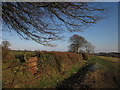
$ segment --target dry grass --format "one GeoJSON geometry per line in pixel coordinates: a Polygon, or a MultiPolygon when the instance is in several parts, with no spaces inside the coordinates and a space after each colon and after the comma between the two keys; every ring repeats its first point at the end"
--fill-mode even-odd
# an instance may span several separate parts
{"type": "Polygon", "coordinates": [[[100,58],[111,61],[116,62],[118,62],[119,58],[111,57],[99,56],[98,57],[100,58]]]}

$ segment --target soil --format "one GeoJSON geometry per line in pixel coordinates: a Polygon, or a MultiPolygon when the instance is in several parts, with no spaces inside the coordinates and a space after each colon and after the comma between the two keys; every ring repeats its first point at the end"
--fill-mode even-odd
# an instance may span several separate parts
{"type": "Polygon", "coordinates": [[[109,71],[105,70],[92,70],[88,69],[92,66],[90,65],[86,67],[81,70],[80,70],[75,74],[71,76],[65,80],[60,84],[57,86],[57,89],[66,88],[120,88],[119,85],[120,87],[120,83],[118,79],[118,72],[109,71]]]}
{"type": "Polygon", "coordinates": [[[117,72],[107,71],[102,70],[98,70],[96,71],[90,72],[86,74],[84,79],[82,80],[81,85],[85,86],[83,85],[85,85],[89,86],[93,88],[119,88],[118,73],[117,72]]]}

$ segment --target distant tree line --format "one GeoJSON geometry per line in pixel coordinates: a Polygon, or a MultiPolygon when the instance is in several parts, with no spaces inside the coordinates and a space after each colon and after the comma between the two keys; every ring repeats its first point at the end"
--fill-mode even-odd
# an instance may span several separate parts
{"type": "Polygon", "coordinates": [[[113,57],[120,58],[120,53],[118,52],[107,52],[109,53],[105,52],[98,52],[100,53],[96,53],[94,54],[100,56],[104,56],[113,57]]]}

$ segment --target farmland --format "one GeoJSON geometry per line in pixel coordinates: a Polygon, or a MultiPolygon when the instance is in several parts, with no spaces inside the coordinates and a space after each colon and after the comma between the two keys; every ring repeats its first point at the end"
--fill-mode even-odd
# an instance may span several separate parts
{"type": "Polygon", "coordinates": [[[57,88],[65,87],[70,88],[84,88],[89,87],[98,88],[96,87],[105,88],[110,88],[108,87],[116,88],[120,84],[118,81],[118,71],[120,71],[118,67],[118,58],[108,57],[98,56],[94,56],[90,54],[85,54],[83,55],[87,57],[85,61],[82,53],[62,52],[49,52],[45,51],[41,52],[25,51],[10,51],[10,55],[6,63],[6,60],[3,61],[3,88],[57,88]],[[35,66],[33,65],[32,67],[28,62],[24,61],[22,61],[23,58],[25,53],[27,58],[27,59],[36,57],[37,59],[35,66]],[[110,81],[110,83],[106,81],[109,79],[110,81]],[[34,73],[37,69],[37,73],[34,74],[34,73]],[[105,78],[107,77],[108,79],[106,80],[105,78]],[[33,72],[33,73],[31,72],[32,70],[33,72]],[[99,79],[100,77],[101,79],[101,80],[99,79]],[[36,69],[34,68],[37,67],[36,69]]]}

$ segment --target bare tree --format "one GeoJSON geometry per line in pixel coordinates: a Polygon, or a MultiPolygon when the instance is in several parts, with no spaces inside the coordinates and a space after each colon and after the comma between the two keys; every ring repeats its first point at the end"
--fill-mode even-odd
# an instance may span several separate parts
{"type": "Polygon", "coordinates": [[[6,56],[7,55],[8,55],[10,48],[9,50],[9,46],[11,46],[10,42],[8,41],[2,41],[2,56],[3,60],[6,56]]]}
{"type": "Polygon", "coordinates": [[[66,30],[71,32],[76,31],[81,31],[81,28],[91,25],[102,19],[102,15],[101,15],[104,10],[103,8],[97,6],[96,3],[77,2],[78,3],[72,2],[3,2],[2,5],[2,15],[3,23],[7,25],[7,26],[13,30],[18,33],[19,36],[27,40],[31,39],[41,44],[46,45],[51,45],[49,41],[53,40],[57,40],[61,39],[60,34],[60,32],[66,31],[66,30]],[[66,28],[68,29],[65,29],[66,28]]]}
{"type": "Polygon", "coordinates": [[[73,44],[71,44],[68,46],[69,50],[67,51],[72,52],[76,52],[75,45],[73,44]]]}
{"type": "Polygon", "coordinates": [[[9,41],[2,41],[2,47],[9,49],[9,48],[11,45],[9,41]]]}
{"type": "Polygon", "coordinates": [[[94,53],[94,49],[95,47],[89,42],[88,41],[85,45],[85,51],[88,53],[94,53]]]}
{"type": "Polygon", "coordinates": [[[86,40],[85,39],[84,37],[80,36],[75,34],[74,36],[73,34],[72,38],[71,36],[69,40],[71,44],[70,43],[69,50],[69,51],[74,52],[82,52],[93,53],[94,52],[94,48],[95,48],[91,43],[86,40]]]}
{"type": "Polygon", "coordinates": [[[83,48],[87,41],[84,39],[84,37],[77,35],[72,35],[74,36],[70,37],[70,40],[69,40],[71,44],[70,43],[69,50],[70,51],[75,52],[79,52],[79,49],[83,48]]]}

